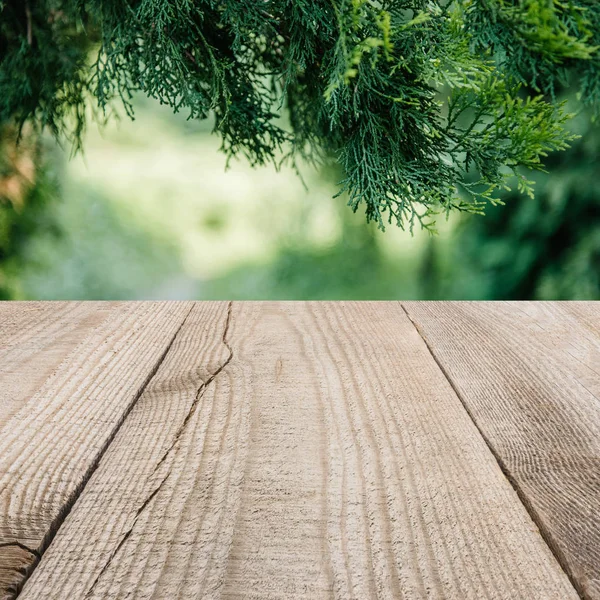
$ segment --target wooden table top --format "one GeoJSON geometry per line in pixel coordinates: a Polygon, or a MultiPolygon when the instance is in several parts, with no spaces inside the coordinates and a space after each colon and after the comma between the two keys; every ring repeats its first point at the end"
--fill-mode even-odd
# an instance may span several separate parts
{"type": "Polygon", "coordinates": [[[262,302],[13,302],[0,304],[0,598],[73,600],[118,598],[289,599],[600,599],[600,303],[262,302]]]}

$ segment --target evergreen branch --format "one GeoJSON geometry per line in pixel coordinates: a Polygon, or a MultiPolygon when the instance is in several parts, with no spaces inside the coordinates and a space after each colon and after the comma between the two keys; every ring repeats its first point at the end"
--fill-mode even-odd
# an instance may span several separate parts
{"type": "Polygon", "coordinates": [[[299,159],[317,163],[335,155],[344,173],[338,193],[347,193],[351,210],[365,209],[366,218],[382,228],[391,223],[411,231],[417,226],[433,231],[435,217],[455,210],[481,213],[487,203],[497,201],[497,192],[515,183],[521,192],[532,195],[531,182],[519,173],[521,168],[541,170],[546,154],[564,149],[574,138],[564,129],[568,116],[563,105],[554,99],[555,85],[570,75],[579,78],[581,100],[588,104],[600,105],[600,5],[592,0],[524,0],[517,3],[501,0],[231,0],[31,0],[0,0],[0,124],[14,122],[51,130],[58,139],[70,139],[79,147],[91,97],[105,111],[118,99],[129,116],[134,117],[132,98],[139,91],[195,119],[215,118],[215,129],[228,156],[245,155],[253,164],[286,163],[297,169],[299,159]],[[99,46],[95,61],[87,57],[99,46]],[[287,117],[287,126],[280,119],[282,111],[287,117]]]}

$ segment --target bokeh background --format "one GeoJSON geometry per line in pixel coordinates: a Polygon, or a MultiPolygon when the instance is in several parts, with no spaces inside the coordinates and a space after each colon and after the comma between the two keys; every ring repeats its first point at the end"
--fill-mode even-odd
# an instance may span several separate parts
{"type": "Polygon", "coordinates": [[[136,120],[113,120],[101,129],[92,124],[86,134],[83,154],[71,155],[70,148],[61,148],[49,137],[29,143],[27,134],[18,149],[12,144],[10,132],[0,132],[0,299],[600,299],[600,126],[582,111],[569,125],[582,137],[567,151],[548,157],[548,173],[536,174],[536,199],[507,193],[504,206],[489,207],[486,216],[455,215],[447,222],[441,216],[436,237],[420,231],[413,236],[390,225],[383,233],[346,207],[344,197],[333,199],[339,174],[334,166],[301,169],[302,179],[291,169],[251,168],[241,159],[227,164],[209,124],[189,120],[143,97],[136,99],[136,120]]]}

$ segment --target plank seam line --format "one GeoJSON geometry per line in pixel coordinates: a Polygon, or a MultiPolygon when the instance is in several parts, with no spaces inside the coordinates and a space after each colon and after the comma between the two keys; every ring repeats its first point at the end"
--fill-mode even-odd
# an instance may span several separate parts
{"type": "Polygon", "coordinates": [[[139,517],[151,501],[158,493],[171,474],[170,470],[161,482],[146,499],[141,506],[136,512],[133,522],[130,528],[129,528],[111,553],[107,561],[87,591],[84,600],[89,597],[95,588],[102,576],[106,571],[121,548],[125,543],[132,533],[139,517]]]}
{"type": "Polygon", "coordinates": [[[15,540],[10,542],[1,542],[0,547],[7,547],[16,546],[38,558],[38,560],[40,556],[39,552],[31,548],[19,541],[15,540]]]}
{"type": "MultiPolygon", "coordinates": [[[[152,472],[153,475],[158,468],[166,459],[176,445],[185,430],[188,423],[194,413],[199,402],[203,396],[207,388],[231,361],[233,357],[233,351],[231,345],[228,343],[227,338],[231,317],[232,307],[232,300],[228,305],[227,316],[222,337],[222,341],[229,351],[229,355],[225,361],[211,374],[209,378],[199,386],[189,411],[175,435],[174,440],[158,462],[152,472]]],[[[106,562],[86,592],[84,599],[89,598],[102,576],[108,569],[110,565],[132,533],[140,516],[160,490],[171,474],[171,468],[166,475],[154,490],[150,493],[137,510],[132,523],[128,530],[124,533],[121,539],[109,556],[106,562]]]]}
{"type": "Polygon", "coordinates": [[[518,482],[511,474],[501,457],[497,454],[488,438],[479,426],[474,416],[462,394],[430,344],[424,332],[417,322],[413,319],[403,303],[399,304],[425,344],[430,354],[461,403],[464,409],[476,428],[509,483],[512,487],[534,523],[537,527],[542,538],[550,550],[559,565],[568,578],[581,600],[587,600],[588,596],[583,588],[576,580],[568,565],[564,555],[555,543],[552,535],[546,529],[538,512],[528,499],[518,482]]]}
{"type": "Polygon", "coordinates": [[[227,339],[231,319],[232,307],[233,302],[231,300],[228,305],[227,316],[222,338],[222,342],[229,351],[229,355],[225,361],[219,366],[215,370],[199,387],[187,414],[177,431],[172,442],[155,466],[153,473],[156,472],[169,455],[178,442],[181,436],[185,430],[189,421],[195,412],[198,404],[205,392],[207,388],[222,371],[231,361],[233,357],[233,350],[227,339]]]}
{"type": "Polygon", "coordinates": [[[39,551],[33,554],[37,557],[25,573],[23,578],[15,588],[12,598],[16,598],[39,563],[45,552],[51,544],[60,528],[68,516],[80,495],[98,467],[103,457],[127,418],[139,400],[148,385],[155,375],[171,349],[178,335],[193,309],[195,305],[192,305],[162,353],[140,386],[134,397],[103,444],[95,458],[83,476],[81,481],[66,500],[65,504],[51,524],[40,545],[39,551]]]}

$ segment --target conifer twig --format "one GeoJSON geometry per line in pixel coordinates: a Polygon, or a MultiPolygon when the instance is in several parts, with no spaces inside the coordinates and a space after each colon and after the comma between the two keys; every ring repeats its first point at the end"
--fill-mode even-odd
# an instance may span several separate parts
{"type": "Polygon", "coordinates": [[[33,42],[32,25],[32,15],[29,0],[26,0],[25,5],[25,10],[27,22],[27,41],[29,46],[32,46],[33,42]]]}

